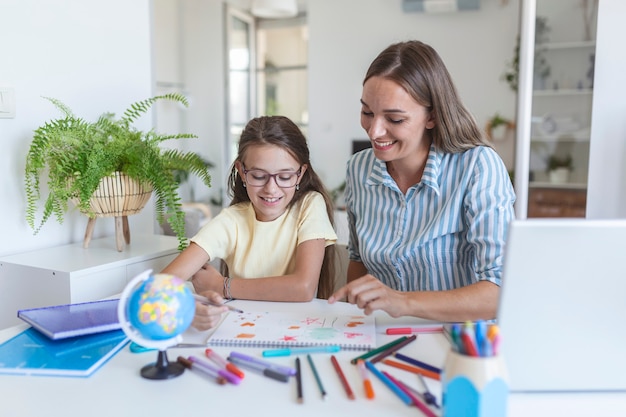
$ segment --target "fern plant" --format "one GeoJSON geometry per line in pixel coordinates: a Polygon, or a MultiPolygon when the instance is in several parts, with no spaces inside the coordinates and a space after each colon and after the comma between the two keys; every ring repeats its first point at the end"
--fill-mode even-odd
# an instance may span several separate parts
{"type": "Polygon", "coordinates": [[[73,200],[79,210],[91,218],[95,217],[89,202],[101,179],[119,171],[140,182],[151,186],[155,195],[155,210],[158,223],[169,222],[179,241],[179,250],[186,246],[184,215],[178,191],[179,184],[175,176],[175,172],[184,171],[198,176],[208,188],[211,184],[211,178],[205,161],[195,152],[186,153],[173,149],[161,149],[160,144],[166,140],[196,138],[193,134],[185,133],[166,135],[159,134],[152,130],[145,132],[134,127],[132,123],[148,111],[154,103],[160,100],[170,100],[188,106],[187,98],[177,92],[153,97],[132,104],[118,120],[113,113],[105,113],[94,122],[88,122],[74,115],[68,107],[57,99],[46,97],[64,116],[48,121],[34,131],[34,136],[27,155],[25,171],[25,191],[27,200],[26,221],[36,234],[50,217],[54,216],[59,223],[63,223],[65,214],[68,210],[68,202],[73,200]],[[42,199],[41,178],[47,177],[48,193],[45,198],[41,222],[36,224],[37,203],[42,199]]]}

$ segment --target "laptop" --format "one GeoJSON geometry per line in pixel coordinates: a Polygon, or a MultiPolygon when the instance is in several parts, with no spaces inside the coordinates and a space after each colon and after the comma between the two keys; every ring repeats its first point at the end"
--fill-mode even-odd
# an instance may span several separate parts
{"type": "Polygon", "coordinates": [[[501,337],[501,350],[507,366],[511,392],[576,391],[626,391],[626,220],[550,219],[515,220],[511,223],[505,252],[503,278],[498,316],[501,337]]]}

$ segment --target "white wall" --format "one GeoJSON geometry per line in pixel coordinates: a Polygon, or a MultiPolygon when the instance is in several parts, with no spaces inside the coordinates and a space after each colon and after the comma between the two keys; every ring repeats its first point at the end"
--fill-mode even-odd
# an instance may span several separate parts
{"type": "MultiPolygon", "coordinates": [[[[2,235],[0,242],[0,256],[49,246],[82,241],[86,225],[86,217],[76,213],[68,217],[63,225],[58,225],[53,218],[46,225],[36,237],[25,222],[24,165],[33,130],[46,121],[59,115],[58,111],[41,96],[54,97],[64,102],[80,116],[92,121],[105,111],[120,113],[132,102],[149,97],[151,92],[150,2],[146,0],[127,1],[123,0],[96,1],[92,0],[0,0],[0,40],[0,86],[14,87],[16,94],[16,117],[12,119],[0,119],[0,138],[2,145],[0,156],[0,228],[2,235]]],[[[130,220],[131,234],[153,230],[153,210],[148,205],[143,213],[133,216],[130,220]]],[[[114,227],[111,218],[97,221],[94,237],[113,234],[114,227]]],[[[141,120],[137,127],[150,127],[151,120],[141,120]]]]}
{"type": "Polygon", "coordinates": [[[616,44],[616,40],[626,38],[624,19],[626,15],[626,3],[622,0],[600,0],[599,4],[595,70],[589,173],[587,197],[587,218],[626,218],[626,81],[624,76],[626,72],[626,54],[623,47],[616,44]]]}
{"type": "MultiPolygon", "coordinates": [[[[180,148],[199,152],[218,165],[212,170],[213,188],[195,186],[196,199],[205,199],[215,195],[224,187],[226,167],[220,165],[224,139],[224,65],[223,0],[156,0],[99,2],[92,0],[0,0],[0,38],[13,40],[3,43],[0,59],[0,84],[15,87],[17,94],[17,115],[15,119],[0,119],[0,138],[4,145],[0,160],[2,214],[0,218],[0,230],[11,239],[0,239],[0,256],[82,240],[87,219],[78,214],[70,215],[62,226],[50,220],[36,237],[24,221],[25,198],[23,188],[24,161],[34,128],[58,114],[41,96],[60,98],[84,118],[93,119],[104,111],[122,112],[130,102],[167,90],[157,87],[157,82],[180,83],[191,102],[190,108],[169,119],[160,119],[160,131],[174,129],[197,134],[201,139],[179,142],[180,148]],[[150,8],[153,3],[156,11],[154,42],[168,52],[155,55],[155,78],[151,70],[150,8]]],[[[309,137],[313,163],[329,188],[335,187],[343,181],[346,160],[350,156],[352,139],[366,137],[359,125],[361,82],[368,65],[378,52],[392,42],[414,38],[424,40],[438,49],[453,76],[462,97],[481,125],[496,112],[508,117],[514,117],[515,96],[501,79],[506,63],[511,59],[518,26],[519,0],[482,0],[480,11],[438,14],[403,13],[400,0],[309,0],[307,4],[309,32],[309,137]]],[[[143,212],[130,218],[131,234],[154,230],[152,209],[149,204],[143,212]]],[[[112,219],[98,220],[94,237],[114,234],[112,219]]],[[[512,167],[512,142],[496,143],[506,162],[512,167]]]]}
{"type": "MultiPolygon", "coordinates": [[[[507,62],[511,60],[518,30],[519,1],[482,0],[480,10],[455,13],[430,14],[402,12],[401,0],[314,0],[308,2],[309,46],[309,137],[313,165],[330,188],[342,183],[345,172],[345,162],[351,151],[351,139],[368,138],[359,124],[360,100],[362,80],[370,63],[380,51],[393,42],[411,39],[422,40],[438,50],[454,79],[461,97],[481,127],[497,112],[506,117],[513,119],[515,115],[515,95],[501,78],[507,62]]],[[[512,140],[495,144],[508,167],[514,166],[513,144],[512,140]]]]}

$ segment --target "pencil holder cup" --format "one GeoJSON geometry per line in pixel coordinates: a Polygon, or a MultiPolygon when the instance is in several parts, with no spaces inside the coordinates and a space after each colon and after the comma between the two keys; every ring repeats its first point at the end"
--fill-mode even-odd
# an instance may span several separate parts
{"type": "Polygon", "coordinates": [[[508,376],[502,356],[482,357],[474,357],[460,354],[451,350],[447,356],[442,376],[443,398],[443,417],[501,417],[507,415],[508,383],[508,376]]]}

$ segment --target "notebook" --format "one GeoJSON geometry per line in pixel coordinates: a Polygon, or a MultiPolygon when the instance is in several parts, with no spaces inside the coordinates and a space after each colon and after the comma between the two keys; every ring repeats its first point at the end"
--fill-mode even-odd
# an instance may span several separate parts
{"type": "Polygon", "coordinates": [[[503,282],[498,317],[502,338],[501,351],[507,364],[511,391],[597,391],[626,390],[625,330],[626,306],[626,220],[548,219],[515,220],[511,224],[505,253],[503,282]]]}
{"type": "Polygon", "coordinates": [[[19,310],[17,316],[48,337],[54,340],[114,330],[121,328],[118,318],[117,311],[118,299],[61,305],[19,310]]]}
{"type": "Polygon", "coordinates": [[[59,340],[52,340],[31,327],[18,334],[0,345],[0,374],[36,375],[86,377],[91,375],[123,347],[129,341],[121,329],[113,331],[59,340]]]}
{"type": "Polygon", "coordinates": [[[359,315],[336,315],[325,313],[314,313],[308,314],[276,311],[268,312],[247,312],[241,313],[229,313],[208,340],[209,345],[252,347],[297,347],[338,345],[347,350],[368,350],[374,348],[376,344],[375,322],[373,316],[359,315]]]}

